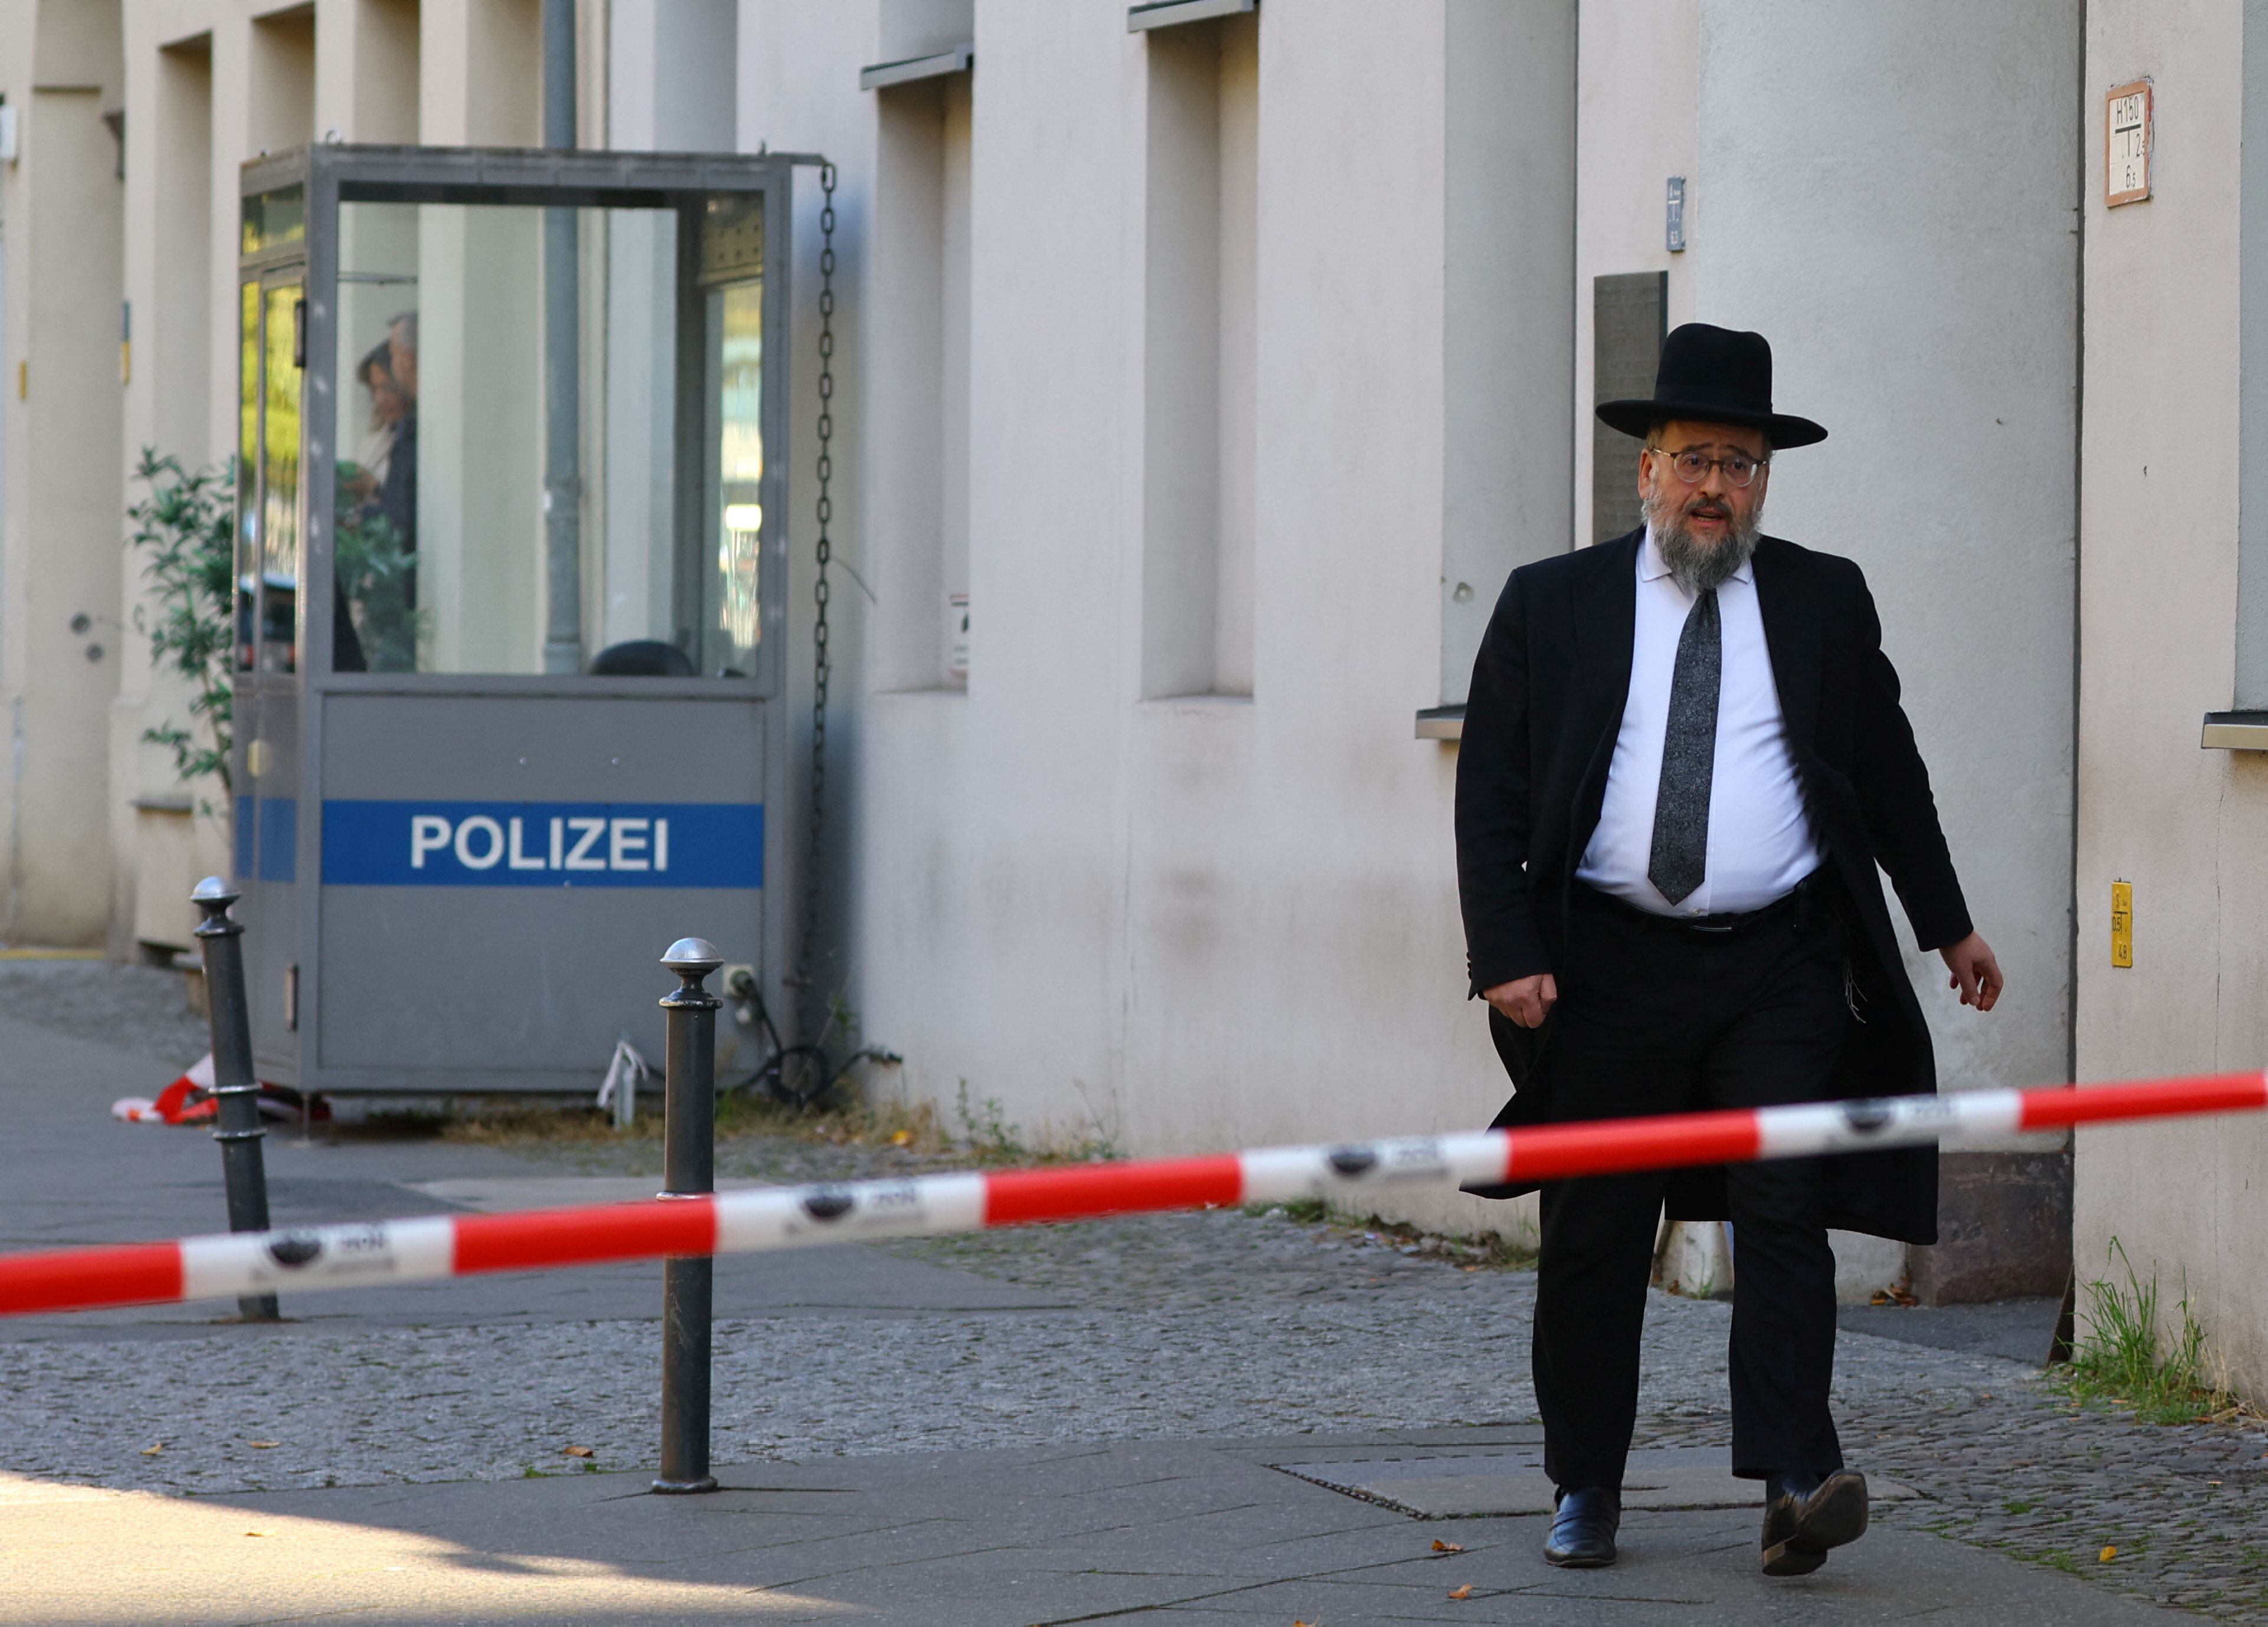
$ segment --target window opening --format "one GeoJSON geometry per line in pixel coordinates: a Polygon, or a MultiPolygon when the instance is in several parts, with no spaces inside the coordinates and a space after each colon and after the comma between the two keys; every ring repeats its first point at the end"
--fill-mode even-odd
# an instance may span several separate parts
{"type": "MultiPolygon", "coordinates": [[[[543,457],[548,408],[541,328],[543,207],[348,201],[341,204],[336,417],[335,671],[395,674],[543,674],[548,564],[543,457]]],[[[583,243],[622,242],[625,266],[677,267],[697,285],[681,307],[661,276],[634,312],[594,300],[584,307],[580,343],[624,401],[608,401],[582,460],[606,497],[585,505],[579,593],[604,641],[585,667],[596,675],[759,678],[767,607],[763,347],[764,202],[760,194],[711,197],[695,209],[584,209],[574,211],[583,243]],[[698,486],[676,487],[667,451],[681,420],[696,426],[698,486]]]]}

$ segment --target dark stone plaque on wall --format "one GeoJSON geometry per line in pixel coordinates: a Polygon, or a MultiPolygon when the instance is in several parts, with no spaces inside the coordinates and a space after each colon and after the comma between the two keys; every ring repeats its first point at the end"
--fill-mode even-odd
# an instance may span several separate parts
{"type": "MultiPolygon", "coordinates": [[[[1594,402],[1653,395],[1660,352],[1666,335],[1667,271],[1598,276],[1594,283],[1594,402]]],[[[1620,536],[1643,524],[1636,486],[1641,442],[1593,419],[1593,543],[1620,536]]]]}

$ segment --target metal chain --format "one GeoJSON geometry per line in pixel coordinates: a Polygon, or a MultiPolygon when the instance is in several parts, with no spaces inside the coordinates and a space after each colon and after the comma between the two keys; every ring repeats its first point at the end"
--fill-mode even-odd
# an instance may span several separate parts
{"type": "Polygon", "coordinates": [[[836,181],[836,166],[823,161],[819,173],[823,201],[820,219],[821,239],[818,308],[820,313],[815,518],[817,521],[813,708],[812,711],[810,824],[803,893],[803,919],[796,977],[806,1005],[805,1034],[817,1033],[821,1019],[815,1011],[815,966],[826,844],[825,814],[827,713],[831,672],[828,622],[832,462],[831,459],[835,294],[832,286],[836,263],[833,240],[836,222],[833,200],[836,181]]]}

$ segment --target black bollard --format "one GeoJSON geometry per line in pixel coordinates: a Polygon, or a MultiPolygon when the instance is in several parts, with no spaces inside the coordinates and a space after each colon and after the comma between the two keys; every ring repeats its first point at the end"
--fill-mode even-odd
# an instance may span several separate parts
{"type": "MultiPolygon", "coordinates": [[[[703,1196],[714,1190],[715,1013],[724,1003],[701,985],[722,963],[718,950],[706,940],[688,937],[671,945],[661,962],[681,978],[681,987],[659,1001],[666,1020],[665,1101],[665,1198],[703,1196]]],[[[701,1255],[665,1261],[661,1469],[652,1488],[659,1493],[682,1494],[715,1491],[718,1483],[709,1471],[713,1260],[701,1255]]]]}
{"type": "MultiPolygon", "coordinates": [[[[241,939],[244,929],[227,913],[239,897],[220,877],[211,875],[196,885],[191,898],[206,918],[195,929],[205,967],[217,1116],[215,1137],[222,1150],[230,1229],[233,1233],[269,1230],[258,1086],[253,1059],[241,939]]],[[[246,1321],[280,1321],[278,1299],[270,1294],[239,1296],[239,1314],[246,1321]]]]}

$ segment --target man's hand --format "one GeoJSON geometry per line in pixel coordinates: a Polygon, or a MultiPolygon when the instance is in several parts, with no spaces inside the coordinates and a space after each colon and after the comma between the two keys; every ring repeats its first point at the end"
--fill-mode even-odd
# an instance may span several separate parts
{"type": "MultiPolygon", "coordinates": [[[[1532,1029],[1540,1027],[1558,998],[1555,977],[1546,973],[1507,982],[1484,991],[1484,998],[1518,1027],[1532,1029]]],[[[1993,974],[1997,989],[1997,968],[1993,974]]]]}
{"type": "MultiPolygon", "coordinates": [[[[1974,1006],[1980,1012],[1989,1012],[1994,1005],[2004,986],[2004,978],[1993,952],[1978,933],[1973,931],[1959,943],[1940,949],[1940,953],[1952,974],[1948,987],[1959,990],[1962,1005],[1974,1006]]],[[[1491,991],[1488,997],[1494,1004],[1496,991],[1491,991]]]]}

